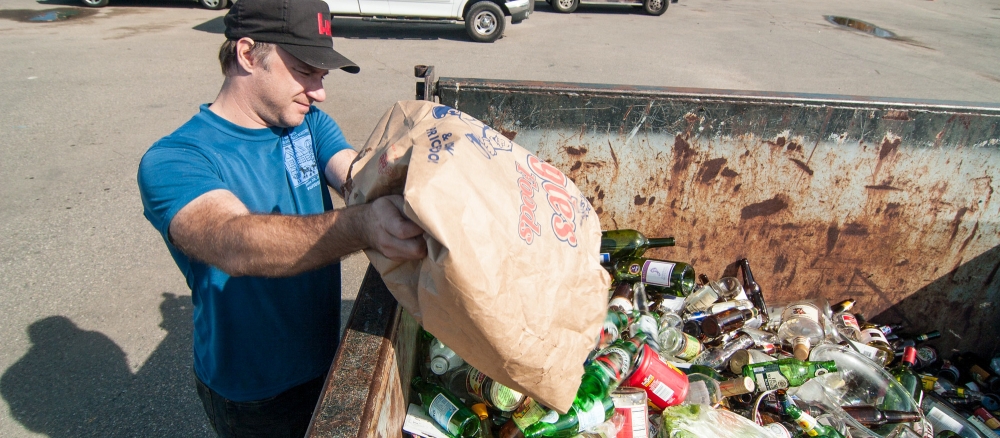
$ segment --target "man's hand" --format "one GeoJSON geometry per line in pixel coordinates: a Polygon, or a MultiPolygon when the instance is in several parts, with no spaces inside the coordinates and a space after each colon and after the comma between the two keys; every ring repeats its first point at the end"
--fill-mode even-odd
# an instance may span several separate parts
{"type": "Polygon", "coordinates": [[[365,224],[366,241],[369,247],[379,252],[388,258],[395,261],[418,260],[426,257],[427,252],[426,243],[422,236],[424,232],[418,225],[403,216],[403,197],[399,195],[389,195],[377,199],[370,204],[369,217],[365,224]]]}

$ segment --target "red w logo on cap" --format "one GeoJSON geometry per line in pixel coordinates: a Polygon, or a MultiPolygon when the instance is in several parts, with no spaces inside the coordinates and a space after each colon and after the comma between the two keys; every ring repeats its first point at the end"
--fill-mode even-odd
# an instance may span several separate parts
{"type": "Polygon", "coordinates": [[[318,26],[318,30],[319,34],[332,37],[331,24],[331,20],[325,20],[322,12],[317,13],[318,26]]]}

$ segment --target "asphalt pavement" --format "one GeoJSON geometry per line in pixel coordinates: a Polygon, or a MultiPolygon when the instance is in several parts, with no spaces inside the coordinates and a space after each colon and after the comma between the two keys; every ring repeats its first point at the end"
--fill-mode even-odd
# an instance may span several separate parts
{"type": "MultiPolygon", "coordinates": [[[[0,9],[0,211],[0,437],[211,436],[191,381],[191,295],[158,235],[143,217],[135,179],[139,158],[152,143],[179,126],[215,96],[222,81],[216,56],[222,40],[222,11],[203,10],[193,1],[114,0],[103,10],[84,9],[72,0],[3,0],[0,9]],[[65,20],[50,22],[28,20],[56,9],[67,11],[65,20]]],[[[414,25],[374,23],[339,17],[332,22],[336,48],[362,66],[360,75],[332,72],[326,81],[329,99],[317,105],[338,120],[351,144],[362,146],[380,116],[396,101],[414,96],[413,65],[435,65],[440,76],[737,89],[1000,103],[1000,5],[990,0],[908,0],[812,2],[785,0],[682,0],[658,18],[626,6],[583,6],[574,14],[558,14],[542,1],[528,21],[507,27],[505,37],[493,44],[470,43],[461,24],[414,25]],[[826,15],[863,20],[895,34],[888,39],[840,26],[826,15]]],[[[357,254],[344,261],[345,320],[368,260],[357,254]]]]}

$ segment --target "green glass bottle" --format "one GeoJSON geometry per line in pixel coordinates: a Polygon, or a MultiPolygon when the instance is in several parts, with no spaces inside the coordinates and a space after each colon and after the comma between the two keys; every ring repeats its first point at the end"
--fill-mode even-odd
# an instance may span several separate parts
{"type": "Polygon", "coordinates": [[[891,375],[904,387],[909,395],[916,401],[921,400],[922,384],[921,378],[911,370],[916,361],[916,349],[913,347],[905,347],[900,364],[889,370],[891,375]]]}
{"type": "Polygon", "coordinates": [[[833,438],[844,438],[843,434],[834,428],[820,424],[813,416],[801,410],[785,397],[782,402],[786,414],[794,420],[796,424],[800,427],[805,435],[810,437],[833,438]]]}
{"type": "Polygon", "coordinates": [[[588,409],[594,400],[598,400],[610,394],[621,382],[626,377],[637,349],[635,341],[631,340],[619,340],[598,352],[596,356],[586,367],[573,404],[582,409],[588,409]]]}
{"type": "Polygon", "coordinates": [[[456,397],[440,386],[426,381],[420,377],[415,377],[410,384],[418,394],[422,405],[431,417],[444,429],[453,436],[464,438],[476,438],[480,433],[480,418],[456,397]]]}
{"type": "Polygon", "coordinates": [[[602,397],[594,400],[587,409],[580,408],[576,405],[572,406],[566,414],[560,415],[555,411],[551,411],[544,417],[524,430],[524,438],[551,437],[556,438],[573,437],[582,432],[609,420],[615,412],[615,406],[609,393],[602,397]]]}
{"type": "Polygon", "coordinates": [[[787,388],[800,386],[810,379],[828,372],[837,372],[835,361],[810,362],[802,361],[795,358],[786,358],[773,361],[750,364],[744,366],[742,372],[744,376],[754,379],[758,389],[762,391],[787,388]]]}
{"type": "Polygon", "coordinates": [[[688,263],[644,258],[635,258],[623,259],[615,264],[613,274],[616,280],[623,282],[641,282],[647,284],[647,291],[658,293],[664,292],[680,296],[688,296],[695,287],[695,271],[688,263]]]}
{"type": "Polygon", "coordinates": [[[629,229],[615,230],[603,231],[602,236],[600,250],[602,264],[610,265],[619,259],[639,257],[649,248],[672,246],[676,245],[673,237],[663,238],[647,238],[638,231],[629,229]]]}

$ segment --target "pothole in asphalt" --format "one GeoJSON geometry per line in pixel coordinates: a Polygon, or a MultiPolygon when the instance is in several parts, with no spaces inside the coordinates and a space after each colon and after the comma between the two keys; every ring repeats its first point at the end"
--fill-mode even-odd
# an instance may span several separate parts
{"type": "Polygon", "coordinates": [[[0,10],[0,19],[7,19],[22,22],[54,22],[70,20],[70,19],[87,17],[95,15],[98,11],[91,9],[63,8],[55,8],[57,9],[35,10],[26,10],[20,9],[0,10]]]}
{"type": "Polygon", "coordinates": [[[837,16],[827,15],[823,17],[829,22],[836,25],[867,33],[882,38],[896,38],[896,34],[892,32],[879,27],[873,24],[863,21],[845,17],[837,16]]]}

